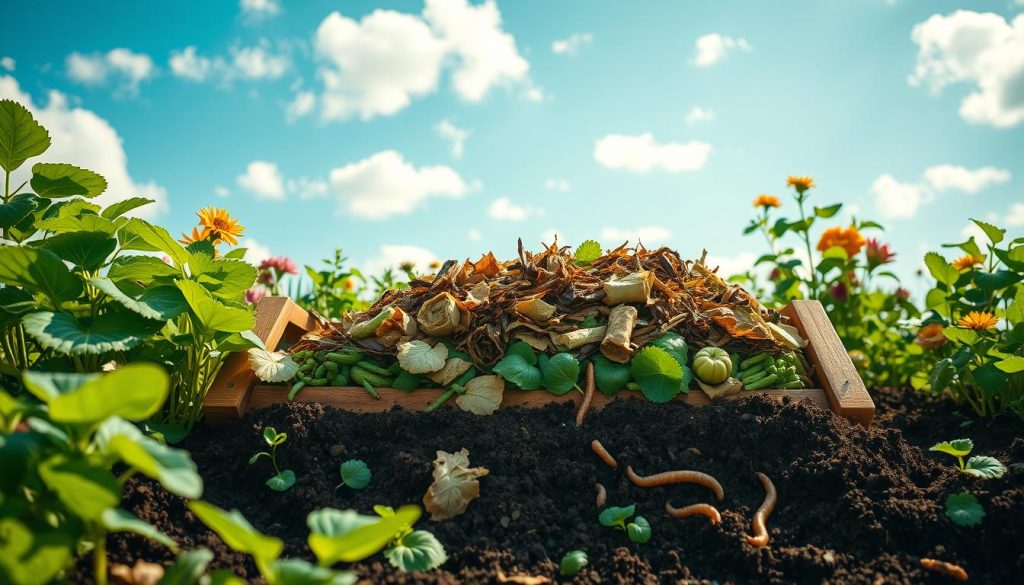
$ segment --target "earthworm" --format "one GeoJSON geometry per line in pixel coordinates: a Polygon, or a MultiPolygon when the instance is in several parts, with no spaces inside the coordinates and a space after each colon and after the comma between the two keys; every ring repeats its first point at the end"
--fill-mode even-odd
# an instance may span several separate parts
{"type": "Polygon", "coordinates": [[[605,506],[607,493],[605,487],[600,483],[595,483],[596,496],[595,503],[598,508],[602,508],[605,506]]]}
{"type": "Polygon", "coordinates": [[[640,487],[654,487],[679,483],[696,483],[704,486],[712,490],[719,501],[724,500],[724,490],[720,483],[713,477],[702,472],[687,470],[680,470],[664,472],[648,476],[636,475],[631,466],[627,466],[627,476],[634,484],[640,487]]]}
{"type": "Polygon", "coordinates": [[[758,472],[757,475],[763,486],[766,493],[764,501],[754,514],[753,524],[754,536],[746,536],[747,541],[752,545],[759,548],[767,545],[769,541],[769,536],[765,522],[772,512],[777,500],[777,495],[776,490],[771,480],[765,474],[758,472]]]}
{"type": "Polygon", "coordinates": [[[665,507],[667,514],[674,518],[684,518],[696,515],[703,515],[709,518],[713,525],[719,524],[721,520],[721,516],[718,510],[709,504],[701,503],[689,505],[682,508],[676,508],[672,506],[670,502],[666,502],[665,507]]]}
{"type": "Polygon", "coordinates": [[[585,379],[584,392],[583,399],[576,416],[576,423],[577,427],[582,426],[585,416],[591,405],[595,392],[595,372],[593,362],[587,364],[585,379]]]}
{"type": "Polygon", "coordinates": [[[614,457],[606,450],[599,440],[595,439],[591,444],[592,449],[604,463],[613,468],[617,468],[618,464],[614,457]]]}
{"type": "Polygon", "coordinates": [[[927,558],[921,558],[920,563],[924,569],[942,574],[952,578],[956,580],[965,582],[968,581],[968,574],[962,567],[948,562],[927,558]]]}

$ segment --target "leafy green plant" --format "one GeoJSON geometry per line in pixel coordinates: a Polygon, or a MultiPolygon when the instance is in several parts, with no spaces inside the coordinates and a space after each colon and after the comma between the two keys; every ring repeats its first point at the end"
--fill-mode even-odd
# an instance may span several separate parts
{"type": "Polygon", "coordinates": [[[371,480],[372,476],[370,469],[362,460],[353,459],[343,462],[340,466],[340,474],[342,481],[335,489],[345,486],[356,490],[360,490],[366,487],[371,480]]]}
{"type": "Polygon", "coordinates": [[[501,360],[492,368],[494,373],[499,375],[508,382],[523,390],[535,390],[541,387],[543,380],[541,369],[537,367],[538,359],[536,354],[530,345],[525,342],[520,341],[509,346],[501,360]]]}
{"type": "Polygon", "coordinates": [[[288,295],[305,308],[314,310],[326,317],[340,317],[344,312],[361,308],[363,304],[358,297],[365,284],[365,278],[357,268],[347,266],[348,259],[343,254],[341,248],[336,248],[333,258],[323,259],[326,269],[318,270],[311,266],[305,266],[305,271],[311,282],[311,286],[308,292],[302,292],[302,283],[297,279],[292,279],[288,295]]]}
{"type": "MultiPolygon", "coordinates": [[[[440,566],[447,560],[447,556],[442,545],[431,532],[423,530],[412,530],[415,520],[404,525],[385,548],[383,553],[392,565],[404,572],[431,570],[440,566]]],[[[374,506],[374,511],[382,518],[392,518],[397,514],[390,506],[374,506]]]]}
{"type": "Polygon", "coordinates": [[[631,522],[627,522],[635,513],[635,504],[625,507],[606,507],[599,515],[599,522],[604,526],[624,530],[630,541],[639,544],[647,543],[651,537],[651,528],[647,520],[641,516],[636,516],[631,522]]]}
{"type": "Polygon", "coordinates": [[[659,403],[668,402],[684,389],[684,373],[681,365],[670,353],[661,347],[647,346],[635,355],[631,361],[630,370],[641,391],[648,400],[659,403]]]}
{"type": "Polygon", "coordinates": [[[960,526],[974,526],[981,523],[985,515],[984,510],[977,500],[975,496],[967,492],[961,492],[963,493],[951,494],[945,499],[945,514],[951,521],[960,526]]]}
{"type": "Polygon", "coordinates": [[[543,378],[543,385],[550,392],[557,395],[564,394],[577,387],[577,383],[580,372],[580,363],[576,357],[566,352],[562,352],[549,357],[545,355],[539,356],[538,361],[543,378]]]}
{"type": "Polygon", "coordinates": [[[91,553],[94,583],[107,584],[106,536],[111,532],[134,532],[176,551],[175,541],[120,507],[123,486],[133,476],[140,473],[160,483],[169,492],[187,498],[199,498],[203,483],[188,452],[170,448],[145,434],[131,422],[143,421],[159,411],[169,392],[169,377],[160,367],[150,364],[130,364],[108,374],[25,372],[22,382],[29,396],[16,397],[0,389],[0,494],[0,576],[0,581],[20,585],[45,584],[67,574],[78,554],[91,553]],[[123,470],[117,475],[111,472],[115,465],[123,470]]]}
{"type": "Polygon", "coordinates": [[[581,550],[573,550],[564,555],[560,562],[560,571],[561,575],[569,577],[576,575],[588,564],[588,558],[586,552],[581,550]]]}
{"type": "Polygon", "coordinates": [[[259,458],[265,456],[271,460],[275,474],[265,482],[270,489],[281,492],[285,491],[294,485],[296,478],[295,474],[292,470],[288,469],[281,470],[276,460],[276,454],[277,448],[287,440],[287,432],[277,433],[276,428],[268,426],[264,428],[262,436],[267,445],[271,447],[271,452],[262,451],[255,454],[249,460],[249,464],[251,465],[257,462],[259,458]]]}
{"type": "Polygon", "coordinates": [[[947,454],[957,458],[958,468],[961,472],[984,479],[996,479],[1002,477],[1007,471],[1007,467],[993,457],[987,456],[972,456],[965,462],[964,458],[973,450],[973,441],[969,439],[957,439],[952,441],[944,441],[933,446],[928,450],[947,454]]]}

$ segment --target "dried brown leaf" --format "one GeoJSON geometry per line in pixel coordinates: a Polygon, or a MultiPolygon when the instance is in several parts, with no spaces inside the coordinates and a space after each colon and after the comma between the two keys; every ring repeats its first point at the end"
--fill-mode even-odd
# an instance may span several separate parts
{"type": "Polygon", "coordinates": [[[424,506],[431,515],[431,520],[442,520],[454,517],[464,513],[470,502],[480,496],[480,487],[478,478],[488,475],[489,470],[482,467],[469,468],[469,452],[465,447],[454,453],[450,453],[440,450],[436,452],[437,456],[433,463],[433,481],[423,498],[424,506]]]}

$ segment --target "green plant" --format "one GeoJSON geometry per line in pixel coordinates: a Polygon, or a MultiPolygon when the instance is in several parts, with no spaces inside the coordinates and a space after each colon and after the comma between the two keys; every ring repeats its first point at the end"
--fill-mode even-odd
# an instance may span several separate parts
{"type": "Polygon", "coordinates": [[[320,271],[307,265],[305,271],[311,282],[311,290],[304,294],[301,289],[301,281],[292,278],[288,295],[305,308],[314,310],[326,317],[340,317],[344,312],[363,307],[363,303],[358,298],[366,279],[356,267],[345,267],[348,259],[343,256],[341,248],[334,250],[334,257],[322,261],[328,267],[320,271]]]}
{"type": "Polygon", "coordinates": [[[637,516],[630,522],[626,523],[635,514],[635,504],[625,507],[606,507],[599,515],[599,522],[604,526],[626,531],[629,540],[638,544],[647,543],[651,537],[651,526],[643,516],[637,516]]]}
{"type": "Polygon", "coordinates": [[[1007,471],[1007,467],[993,457],[987,456],[972,456],[965,463],[964,458],[973,450],[973,441],[969,439],[958,439],[939,443],[930,447],[930,451],[944,453],[957,458],[958,468],[961,472],[984,479],[996,479],[1002,477],[1007,471]]]}
{"type": "Polygon", "coordinates": [[[984,510],[977,500],[975,496],[967,492],[948,495],[945,501],[945,514],[951,521],[960,526],[974,526],[981,523],[985,515],[984,510]]]}
{"type": "Polygon", "coordinates": [[[561,575],[569,577],[576,575],[588,564],[588,558],[586,552],[581,550],[573,550],[564,555],[560,562],[560,571],[561,575]]]}
{"type": "Polygon", "coordinates": [[[641,391],[647,399],[653,402],[667,402],[673,398],[681,391],[685,391],[688,381],[682,367],[670,353],[660,347],[649,347],[644,348],[633,357],[630,366],[630,371],[641,391]]]}
{"type": "Polygon", "coordinates": [[[24,372],[23,384],[30,397],[17,397],[0,390],[0,493],[0,581],[19,585],[46,584],[69,571],[77,555],[91,552],[94,583],[107,584],[106,536],[111,532],[134,532],[176,551],[176,543],[153,527],[120,507],[123,485],[136,473],[157,480],[168,492],[187,498],[199,498],[203,483],[188,452],[171,448],[142,433],[131,421],[144,421],[160,409],[168,393],[169,377],[160,367],[150,364],[130,364],[108,374],[24,372]],[[116,466],[122,470],[116,476],[111,470],[116,466]]]}
{"type": "Polygon", "coordinates": [[[270,459],[274,469],[275,475],[269,478],[265,483],[271,490],[282,492],[290,488],[296,482],[296,477],[293,471],[289,469],[281,470],[276,460],[276,454],[277,448],[287,440],[287,432],[277,433],[274,427],[265,427],[262,434],[264,441],[272,448],[270,452],[262,451],[255,454],[249,460],[250,465],[256,463],[260,457],[265,456],[270,459]]]}
{"type": "Polygon", "coordinates": [[[340,474],[342,481],[335,489],[345,486],[356,490],[360,490],[366,487],[371,480],[372,476],[371,471],[363,461],[356,459],[344,461],[340,466],[340,474]]]}
{"type": "MultiPolygon", "coordinates": [[[[389,563],[404,572],[431,570],[440,566],[448,559],[442,544],[429,531],[412,529],[415,519],[401,526],[383,552],[389,563]]],[[[376,505],[373,509],[382,518],[393,518],[396,514],[392,507],[376,505]]]]}

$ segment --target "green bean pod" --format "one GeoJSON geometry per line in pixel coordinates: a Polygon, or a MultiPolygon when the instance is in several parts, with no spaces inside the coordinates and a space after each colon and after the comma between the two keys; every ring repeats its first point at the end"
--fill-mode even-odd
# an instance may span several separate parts
{"type": "Polygon", "coordinates": [[[778,376],[775,374],[771,374],[745,387],[748,390],[756,390],[766,388],[778,380],[778,376]]]}
{"type": "Polygon", "coordinates": [[[798,378],[796,380],[784,383],[779,385],[779,388],[784,389],[799,389],[804,387],[803,381],[798,378]]]}
{"type": "Polygon", "coordinates": [[[747,369],[754,365],[758,364],[771,356],[767,353],[761,353],[748,358],[742,362],[741,366],[741,370],[747,369]]]}
{"type": "Polygon", "coordinates": [[[325,359],[330,362],[342,365],[352,365],[354,364],[364,357],[363,353],[357,350],[350,350],[346,348],[342,350],[326,354],[325,359]]]}
{"type": "Polygon", "coordinates": [[[363,387],[369,395],[376,399],[381,397],[372,384],[365,380],[361,383],[363,387]]]}
{"type": "Polygon", "coordinates": [[[375,374],[364,369],[360,366],[354,366],[350,371],[351,379],[358,384],[362,385],[367,382],[374,386],[390,386],[392,382],[392,379],[388,377],[375,374]]]}
{"type": "Polygon", "coordinates": [[[288,397],[289,401],[293,400],[298,393],[305,387],[306,383],[305,381],[299,381],[294,384],[289,392],[288,397]]]}

